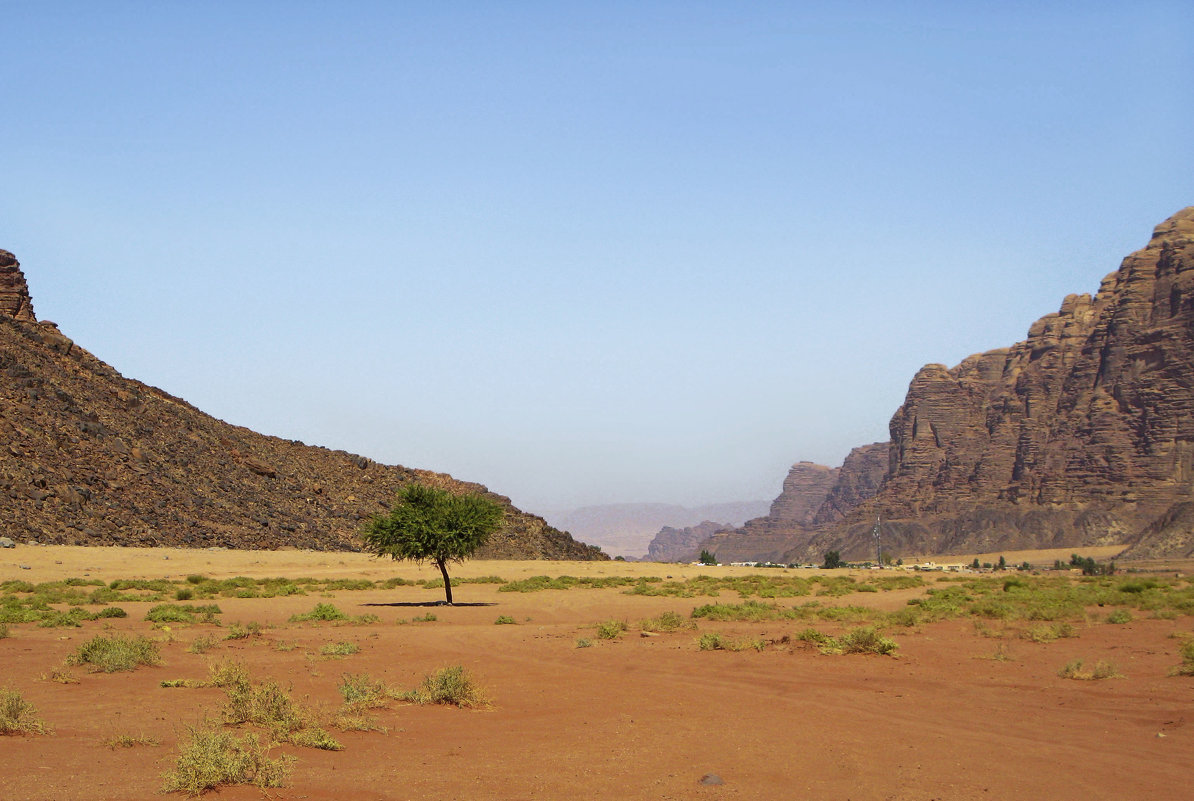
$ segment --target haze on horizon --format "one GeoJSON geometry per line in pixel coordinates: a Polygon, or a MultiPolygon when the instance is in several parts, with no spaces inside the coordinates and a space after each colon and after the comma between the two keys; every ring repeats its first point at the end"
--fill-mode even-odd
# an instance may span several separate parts
{"type": "Polygon", "coordinates": [[[6,35],[0,245],[21,259],[37,313],[126,375],[163,388],[222,419],[260,431],[479,481],[536,513],[604,503],[657,502],[691,506],[774,497],[795,460],[837,465],[853,446],[887,439],[887,424],[918,367],[1013,343],[1071,292],[1089,292],[1166,217],[1194,201],[1188,144],[1194,140],[1194,7],[1184,2],[1095,3],[1079,9],[1025,4],[845,3],[829,6],[609,2],[588,8],[541,3],[165,4],[0,4],[6,35]]]}

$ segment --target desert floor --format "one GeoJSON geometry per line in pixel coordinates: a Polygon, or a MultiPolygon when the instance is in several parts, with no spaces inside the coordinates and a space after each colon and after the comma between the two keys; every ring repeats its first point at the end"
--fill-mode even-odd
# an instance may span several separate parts
{"type": "MultiPolygon", "coordinates": [[[[700,627],[645,637],[635,623],[671,610],[683,616],[714,599],[626,595],[620,588],[501,592],[492,584],[458,584],[455,607],[435,606],[443,590],[413,586],[268,598],[218,598],[222,623],[155,627],[144,618],[151,602],[120,603],[130,616],[62,629],[15,623],[0,644],[0,686],[20,691],[54,733],[0,737],[0,799],[161,799],[162,774],[172,767],[187,726],[218,715],[225,693],[217,688],[161,688],[162,679],[205,679],[212,660],[243,660],[255,678],[274,678],[319,709],[337,708],[342,674],[367,673],[407,690],[436,668],[461,663],[489,693],[491,706],[475,710],[393,703],[375,713],[387,732],[332,731],[343,751],[278,746],[298,758],[286,788],[224,787],[207,796],[223,799],[645,799],[1061,799],[1189,799],[1194,776],[1194,677],[1168,676],[1194,618],[1153,619],[1141,613],[1124,626],[1102,623],[1095,609],[1076,637],[1046,643],[981,635],[970,618],[887,630],[900,646],[896,656],[826,655],[804,642],[773,643],[806,627],[808,622],[697,622],[700,627]],[[46,679],[79,644],[108,629],[161,639],[163,664],[111,675],[72,668],[79,683],[63,684],[46,679]],[[1077,682],[1057,676],[1063,664],[1076,659],[1114,661],[1123,678],[1077,682]],[[377,614],[381,620],[361,626],[287,621],[325,601],[352,615],[377,614]],[[696,639],[705,631],[772,642],[763,651],[700,651],[696,639]],[[221,641],[205,654],[187,652],[196,637],[220,637],[237,621],[264,624],[262,637],[221,641]],[[613,641],[595,637],[594,624],[613,619],[629,621],[631,629],[613,641]],[[104,741],[123,734],[154,738],[161,744],[112,749],[104,741]],[[337,660],[319,655],[322,645],[355,642],[360,652],[337,660]],[[431,612],[435,621],[396,624],[431,612]],[[701,784],[705,774],[717,774],[723,784],[701,784]],[[517,625],[494,625],[499,615],[513,618],[517,625]]],[[[0,552],[0,581],[44,582],[73,577],[112,579],[252,576],[433,579],[435,569],[382,561],[359,554],[24,546],[0,552]]],[[[755,569],[625,563],[470,562],[457,566],[453,577],[496,575],[509,580],[532,576],[749,574],[755,569]]],[[[816,599],[899,610],[925,588],[816,599]]],[[[738,603],[738,594],[722,591],[722,602],[738,603]]],[[[781,597],[781,607],[810,600],[781,597]]],[[[830,634],[843,628],[818,622],[830,634]]]]}

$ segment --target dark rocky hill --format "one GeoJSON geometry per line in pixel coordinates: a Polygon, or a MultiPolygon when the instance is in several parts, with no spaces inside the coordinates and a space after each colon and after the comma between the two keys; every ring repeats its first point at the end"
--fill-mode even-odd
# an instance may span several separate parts
{"type": "Polygon", "coordinates": [[[169,545],[195,547],[355,549],[363,522],[390,505],[399,486],[417,480],[454,490],[484,492],[507,506],[504,526],[478,556],[490,558],[607,559],[599,549],[578,542],[483,487],[429,471],[376,463],[362,456],[262,435],[214,418],[162,390],[125,377],[62,334],[53,323],[36,321],[23,274],[11,253],[0,250],[0,533],[19,541],[71,544],[169,545]]]}
{"type": "MultiPolygon", "coordinates": [[[[1057,313],[1046,315],[1031,326],[1024,342],[969,357],[956,367],[928,364],[912,380],[905,401],[892,418],[885,466],[876,450],[855,454],[858,469],[843,470],[810,525],[790,523],[771,527],[757,543],[757,559],[776,551],[776,536],[784,530],[789,546],[781,557],[788,561],[817,561],[826,550],[835,549],[854,559],[871,554],[871,530],[877,515],[882,515],[884,543],[894,552],[939,553],[1130,543],[1129,557],[1194,556],[1194,210],[1191,206],[1156,227],[1148,246],[1124,259],[1119,269],[1104,278],[1096,295],[1068,295],[1057,313]]],[[[719,557],[744,558],[751,545],[748,528],[719,535],[708,543],[719,557]]]]}

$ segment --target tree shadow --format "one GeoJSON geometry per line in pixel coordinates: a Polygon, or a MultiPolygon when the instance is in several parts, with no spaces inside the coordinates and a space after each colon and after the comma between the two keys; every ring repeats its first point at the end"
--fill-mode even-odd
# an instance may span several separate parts
{"type": "MultiPolygon", "coordinates": [[[[361,606],[372,607],[436,607],[449,606],[446,601],[439,601],[411,602],[392,602],[386,603],[372,602],[360,604],[361,606]]],[[[456,607],[483,607],[496,605],[496,602],[456,602],[450,605],[456,607]]]]}

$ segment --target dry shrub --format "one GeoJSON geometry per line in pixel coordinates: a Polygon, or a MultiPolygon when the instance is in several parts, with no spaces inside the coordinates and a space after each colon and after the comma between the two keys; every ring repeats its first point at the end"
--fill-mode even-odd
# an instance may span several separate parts
{"type": "Polygon", "coordinates": [[[99,635],[80,645],[66,660],[67,665],[85,664],[93,671],[105,672],[130,671],[141,665],[156,665],[161,663],[158,644],[146,637],[140,636],[131,638],[120,635],[107,636],[99,635]]]}
{"type": "Polygon", "coordinates": [[[275,759],[269,758],[257,735],[252,733],[239,737],[210,722],[198,727],[188,727],[191,742],[180,744],[178,757],[174,769],[165,774],[163,792],[181,792],[194,796],[223,785],[247,784],[265,788],[282,786],[295,759],[287,754],[275,759]]]}
{"type": "Polygon", "coordinates": [[[0,735],[27,734],[50,734],[49,729],[43,721],[36,717],[37,712],[34,706],[25,700],[21,694],[17,691],[5,688],[0,690],[0,735]]]}
{"type": "Polygon", "coordinates": [[[442,704],[460,707],[479,707],[489,705],[486,695],[461,665],[442,668],[426,676],[418,687],[402,695],[402,699],[419,704],[442,704]]]}

